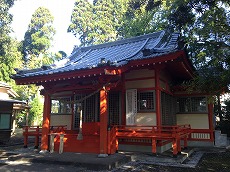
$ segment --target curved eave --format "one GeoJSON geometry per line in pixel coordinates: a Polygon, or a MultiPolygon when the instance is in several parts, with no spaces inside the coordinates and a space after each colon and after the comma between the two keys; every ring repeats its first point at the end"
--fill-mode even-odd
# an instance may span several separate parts
{"type": "Polygon", "coordinates": [[[26,77],[22,77],[14,78],[17,84],[23,85],[30,84],[42,85],[44,83],[55,81],[63,81],[78,78],[83,78],[95,76],[99,76],[104,74],[105,73],[105,69],[113,69],[115,68],[110,66],[106,66],[104,67],[89,69],[85,69],[77,70],[69,72],[58,73],[43,75],[26,77]]]}
{"type": "Polygon", "coordinates": [[[111,70],[116,69],[120,69],[121,73],[125,72],[129,69],[133,67],[136,67],[158,65],[170,63],[175,63],[173,62],[179,59],[180,59],[181,64],[180,69],[181,67],[181,72],[186,72],[189,78],[192,78],[193,74],[193,70],[191,65],[188,62],[186,58],[186,54],[184,50],[181,50],[167,54],[155,57],[150,57],[143,59],[129,60],[128,59],[126,64],[122,66],[114,67],[116,66],[106,66],[88,69],[84,69],[72,71],[70,72],[56,73],[44,75],[37,76],[23,77],[14,78],[17,84],[25,85],[28,84],[32,84],[43,85],[43,84],[48,82],[63,81],[73,79],[78,79],[97,76],[100,76],[105,74],[105,69],[111,70]]]}
{"type": "Polygon", "coordinates": [[[186,79],[187,80],[192,79],[194,76],[194,72],[195,70],[191,63],[187,58],[187,56],[186,51],[182,50],[180,50],[175,52],[161,56],[153,58],[149,58],[145,59],[130,61],[129,65],[132,67],[135,67],[147,65],[165,65],[166,67],[174,77],[175,77],[182,80],[186,79]]]}

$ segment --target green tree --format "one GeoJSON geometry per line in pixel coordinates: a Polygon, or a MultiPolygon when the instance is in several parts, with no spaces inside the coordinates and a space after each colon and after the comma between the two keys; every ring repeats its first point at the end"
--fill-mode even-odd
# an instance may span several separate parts
{"type": "Polygon", "coordinates": [[[135,1],[137,0],[130,0],[127,4],[127,8],[125,12],[125,16],[124,14],[122,20],[123,21],[119,28],[119,35],[126,38],[129,37],[137,36],[157,31],[165,29],[167,26],[167,20],[164,19],[165,13],[168,12],[161,7],[163,7],[162,5],[163,3],[159,1],[145,0],[135,1]]]}
{"type": "Polygon", "coordinates": [[[94,44],[96,44],[113,41],[117,40],[118,36],[118,29],[120,26],[122,22],[121,18],[126,10],[126,5],[127,1],[123,0],[124,1],[118,0],[94,0],[94,22],[95,20],[93,32],[91,35],[93,39],[94,44]]]}
{"type": "Polygon", "coordinates": [[[50,63],[53,61],[49,59],[48,51],[51,46],[51,42],[55,33],[55,28],[54,30],[53,23],[54,17],[53,17],[48,9],[43,7],[39,7],[34,13],[32,16],[31,21],[26,32],[24,37],[22,49],[22,53],[24,54],[24,61],[27,66],[25,67],[29,68],[33,68],[38,67],[42,64],[50,63]]]}
{"type": "Polygon", "coordinates": [[[173,26],[179,30],[180,30],[189,45],[188,50],[192,61],[197,70],[197,76],[189,83],[190,89],[194,89],[202,91],[207,93],[211,95],[216,95],[216,100],[217,106],[216,114],[222,122],[223,116],[221,108],[220,99],[220,95],[228,90],[230,82],[229,76],[230,72],[229,66],[230,64],[230,16],[229,12],[230,6],[229,2],[224,0],[220,1],[204,1],[192,0],[188,1],[184,0],[185,1],[175,1],[175,5],[170,8],[172,12],[169,18],[173,26]],[[176,4],[176,8],[174,7],[176,4]]]}
{"type": "Polygon", "coordinates": [[[93,5],[87,1],[83,0],[76,0],[75,4],[71,18],[71,23],[68,29],[68,32],[71,32],[81,40],[81,46],[83,46],[102,43],[116,40],[119,36],[118,33],[119,27],[123,21],[121,19],[124,14],[126,7],[127,0],[104,0],[106,1],[98,0],[94,0],[93,5]]]}
{"type": "Polygon", "coordinates": [[[76,37],[79,37],[80,41],[83,46],[91,44],[93,40],[91,40],[93,39],[89,36],[93,29],[94,22],[93,11],[93,5],[87,1],[85,0],[76,0],[75,2],[73,11],[71,17],[71,23],[68,28],[68,32],[72,32],[76,37]]]}
{"type": "MultiPolygon", "coordinates": [[[[24,69],[31,69],[40,67],[41,65],[45,65],[53,63],[54,61],[53,55],[49,52],[55,31],[53,24],[54,18],[48,9],[43,7],[39,7],[33,14],[31,18],[31,21],[26,32],[24,36],[24,40],[22,42],[21,51],[23,54],[24,69]]],[[[20,86],[25,89],[23,92],[19,90],[21,95],[24,99],[28,100],[30,107],[31,105],[30,114],[30,125],[37,121],[42,119],[42,110],[41,96],[38,96],[39,88],[34,85],[30,85],[28,86],[20,86]]]]}
{"type": "Polygon", "coordinates": [[[41,125],[43,112],[43,104],[42,97],[37,91],[37,95],[36,93],[35,96],[32,101],[32,102],[29,103],[30,107],[31,106],[29,118],[29,124],[32,125],[41,125]]]}
{"type": "Polygon", "coordinates": [[[13,86],[14,85],[14,81],[11,78],[11,76],[14,72],[15,74],[14,68],[18,68],[22,66],[22,55],[19,50],[18,47],[19,47],[19,43],[15,40],[11,38],[8,35],[8,41],[3,44],[1,44],[4,48],[4,50],[0,56],[0,80],[8,83],[13,86]]]}
{"type": "Polygon", "coordinates": [[[15,87],[14,82],[10,77],[14,72],[14,68],[17,68],[21,66],[21,63],[22,55],[18,49],[19,45],[19,44],[16,40],[11,38],[9,34],[11,33],[12,29],[10,26],[12,19],[13,16],[9,13],[9,9],[13,6],[14,2],[13,0],[6,1],[2,0],[0,0],[0,26],[0,80],[6,82],[15,87]]]}

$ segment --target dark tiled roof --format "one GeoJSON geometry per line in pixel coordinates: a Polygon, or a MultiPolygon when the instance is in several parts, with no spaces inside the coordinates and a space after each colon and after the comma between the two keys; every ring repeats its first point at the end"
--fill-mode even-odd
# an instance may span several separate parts
{"type": "Polygon", "coordinates": [[[65,59],[57,63],[50,66],[43,66],[42,68],[30,70],[22,70],[18,71],[14,78],[25,78],[35,76],[39,76],[57,73],[61,73],[79,70],[86,69],[92,69],[100,66],[102,57],[111,65],[116,66],[122,66],[133,60],[148,58],[152,58],[177,51],[178,49],[178,43],[179,33],[170,33],[166,31],[157,32],[136,37],[103,44],[86,47],[79,47],[75,48],[71,55],[65,59]]]}

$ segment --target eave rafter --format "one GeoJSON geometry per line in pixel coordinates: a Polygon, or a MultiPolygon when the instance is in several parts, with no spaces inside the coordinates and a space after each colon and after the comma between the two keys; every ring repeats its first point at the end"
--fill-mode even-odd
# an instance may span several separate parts
{"type": "Polygon", "coordinates": [[[114,74],[108,75],[105,74],[97,77],[93,77],[81,79],[70,79],[68,83],[63,83],[62,81],[46,83],[43,85],[45,90],[50,94],[53,94],[58,92],[67,91],[80,91],[95,90],[104,86],[105,84],[108,89],[118,86],[117,85],[121,80],[121,78],[119,74],[114,74]]]}
{"type": "Polygon", "coordinates": [[[24,85],[29,84],[43,85],[47,85],[47,83],[61,81],[69,81],[73,79],[82,79],[90,77],[96,77],[104,75],[120,75],[121,72],[120,69],[112,66],[104,66],[106,67],[102,67],[93,69],[87,69],[74,71],[70,72],[60,73],[50,74],[38,76],[33,76],[29,78],[15,78],[16,83],[24,85]]]}

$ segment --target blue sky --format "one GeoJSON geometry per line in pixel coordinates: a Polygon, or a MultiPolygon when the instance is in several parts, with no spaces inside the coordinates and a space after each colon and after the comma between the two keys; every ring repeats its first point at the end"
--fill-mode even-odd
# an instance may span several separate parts
{"type": "Polygon", "coordinates": [[[14,31],[14,33],[12,33],[12,36],[16,37],[19,41],[22,40],[30,22],[32,15],[38,7],[42,6],[48,8],[53,16],[54,16],[54,26],[56,30],[56,32],[53,43],[52,51],[55,52],[60,51],[58,50],[65,51],[69,56],[72,51],[74,46],[75,45],[79,45],[79,40],[71,33],[67,33],[67,29],[70,23],[71,16],[74,5],[75,0],[16,0],[14,6],[10,9],[10,13],[13,14],[13,20],[12,25],[11,25],[14,31]]]}

